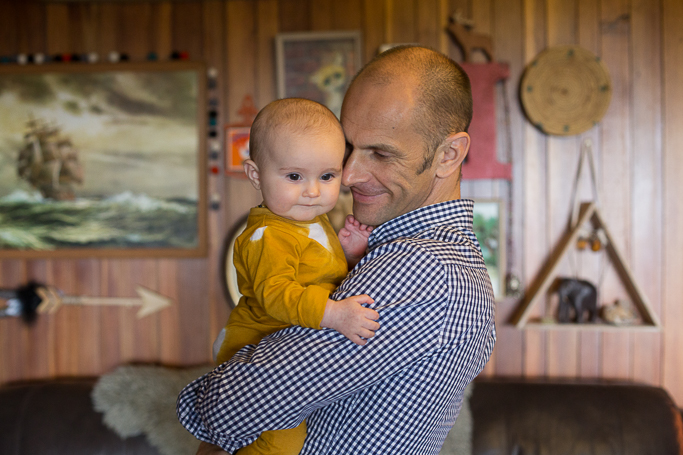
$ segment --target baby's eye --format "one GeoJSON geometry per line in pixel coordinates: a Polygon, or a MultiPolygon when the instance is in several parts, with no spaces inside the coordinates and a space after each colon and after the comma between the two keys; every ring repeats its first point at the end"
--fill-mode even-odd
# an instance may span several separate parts
{"type": "Polygon", "coordinates": [[[287,174],[286,178],[291,181],[297,181],[301,180],[302,177],[298,174],[294,173],[290,174],[287,174]]]}
{"type": "Polygon", "coordinates": [[[335,178],[334,174],[330,173],[328,173],[321,176],[321,180],[325,181],[329,181],[335,178]]]}

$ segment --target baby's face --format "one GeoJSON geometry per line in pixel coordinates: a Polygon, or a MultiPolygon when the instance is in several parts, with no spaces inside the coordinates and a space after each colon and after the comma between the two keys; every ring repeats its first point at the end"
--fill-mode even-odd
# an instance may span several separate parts
{"type": "Polygon", "coordinates": [[[331,127],[308,133],[289,133],[283,128],[273,135],[267,151],[264,150],[263,162],[259,167],[260,187],[265,204],[275,214],[296,221],[309,221],[319,215],[329,212],[335,205],[339,194],[343,161],[345,150],[345,140],[341,130],[331,127]]]}

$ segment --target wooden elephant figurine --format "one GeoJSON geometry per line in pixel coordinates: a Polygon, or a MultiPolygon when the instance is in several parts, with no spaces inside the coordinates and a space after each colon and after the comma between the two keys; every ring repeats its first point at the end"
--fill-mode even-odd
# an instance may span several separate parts
{"type": "Polygon", "coordinates": [[[595,286],[588,281],[570,278],[561,278],[557,290],[559,297],[559,301],[558,320],[560,323],[573,322],[582,323],[588,321],[595,322],[598,316],[597,299],[597,290],[595,286]],[[572,313],[572,308],[574,312],[574,317],[572,322],[572,313]]]}

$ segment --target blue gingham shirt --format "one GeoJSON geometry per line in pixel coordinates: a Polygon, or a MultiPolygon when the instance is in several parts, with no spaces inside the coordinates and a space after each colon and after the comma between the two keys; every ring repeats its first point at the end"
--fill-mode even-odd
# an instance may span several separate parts
{"type": "Polygon", "coordinates": [[[181,423],[199,439],[216,444],[231,453],[254,441],[262,431],[294,427],[307,418],[308,434],[301,454],[437,454],[460,411],[465,387],[482,369],[490,356],[495,340],[493,292],[478,242],[473,232],[473,201],[455,200],[419,208],[381,225],[371,233],[368,252],[331,297],[336,300],[359,294],[369,294],[375,301],[369,306],[379,312],[381,327],[365,346],[358,346],[332,329],[316,330],[293,326],[265,338],[257,345],[246,346],[230,360],[188,385],[178,397],[177,412],[181,423]]]}

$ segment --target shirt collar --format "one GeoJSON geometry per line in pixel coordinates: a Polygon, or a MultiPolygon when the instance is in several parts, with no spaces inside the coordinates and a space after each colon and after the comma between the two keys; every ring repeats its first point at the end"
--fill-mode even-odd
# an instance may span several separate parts
{"type": "Polygon", "coordinates": [[[413,237],[418,233],[430,228],[446,224],[455,229],[473,230],[473,213],[474,201],[467,199],[456,199],[422,207],[397,217],[380,225],[372,231],[368,241],[368,248],[371,250],[380,245],[401,237],[413,237]]]}

